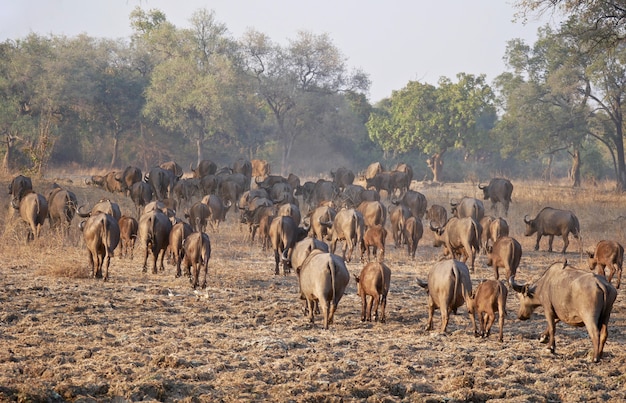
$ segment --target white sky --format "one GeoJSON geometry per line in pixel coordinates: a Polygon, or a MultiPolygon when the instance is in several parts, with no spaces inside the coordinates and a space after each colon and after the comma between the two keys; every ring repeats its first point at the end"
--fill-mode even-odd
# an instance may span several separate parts
{"type": "Polygon", "coordinates": [[[456,73],[486,74],[489,83],[506,68],[502,60],[507,40],[521,38],[531,45],[535,40],[537,28],[551,20],[531,21],[525,25],[520,22],[512,22],[514,15],[512,0],[401,0],[320,0],[305,2],[293,0],[29,0],[0,0],[0,41],[22,38],[32,32],[42,35],[50,34],[72,36],[84,33],[94,37],[120,38],[130,36],[129,14],[138,5],[145,10],[158,9],[165,13],[168,20],[180,28],[189,27],[189,20],[193,12],[203,8],[214,11],[217,21],[224,23],[233,37],[238,38],[250,27],[270,36],[273,41],[285,44],[287,39],[295,39],[297,31],[304,30],[316,34],[327,33],[335,45],[344,55],[350,68],[359,68],[368,73],[372,82],[369,96],[370,102],[377,102],[414,80],[435,84],[442,75],[456,81],[456,73]]]}

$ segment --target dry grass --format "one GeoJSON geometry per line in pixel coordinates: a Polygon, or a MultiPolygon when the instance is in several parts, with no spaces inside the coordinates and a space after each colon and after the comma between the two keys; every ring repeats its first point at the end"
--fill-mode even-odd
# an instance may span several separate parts
{"type": "MultiPolygon", "coordinates": [[[[0,396],[1,401],[173,401],[192,402],[217,401],[369,401],[498,401],[502,402],[623,401],[626,397],[625,375],[626,305],[620,293],[613,309],[604,359],[598,364],[589,363],[591,344],[585,329],[557,325],[557,355],[550,355],[537,340],[546,325],[540,312],[527,322],[516,321],[517,298],[510,292],[503,341],[473,338],[465,308],[451,318],[447,335],[425,331],[428,298],[414,279],[424,278],[441,251],[432,247],[432,236],[427,229],[418,249],[416,262],[406,259],[406,250],[387,249],[386,260],[393,272],[388,307],[388,324],[360,323],[360,301],[351,282],[329,331],[323,331],[319,317],[312,326],[303,316],[295,275],[274,276],[272,255],[244,242],[245,234],[232,213],[217,233],[210,232],[213,249],[208,290],[194,292],[186,279],[174,278],[174,268],[167,264],[165,274],[141,273],[142,248],[136,250],[134,261],[113,258],[108,284],[88,278],[86,255],[75,221],[68,239],[51,232],[46,223],[45,238],[26,244],[21,220],[11,214],[6,193],[2,191],[0,222],[0,396]]],[[[512,235],[522,243],[524,254],[517,281],[534,280],[551,262],[562,259],[561,254],[545,252],[547,240],[542,240],[540,252],[533,251],[534,238],[523,237],[523,215],[534,215],[546,205],[574,210],[580,219],[586,250],[605,237],[625,243],[623,220],[619,220],[626,198],[606,190],[573,190],[568,188],[516,184],[508,219],[512,235]]],[[[446,206],[450,199],[466,195],[479,196],[479,189],[463,183],[430,188],[417,182],[416,187],[432,202],[446,206]]],[[[123,211],[132,212],[129,200],[81,185],[76,181],[65,184],[76,192],[80,201],[90,205],[104,196],[119,200],[123,211]]],[[[473,282],[493,276],[482,255],[478,260],[473,282]]],[[[578,266],[581,260],[574,240],[566,257],[578,266]]],[[[46,182],[33,183],[37,191],[44,191],[46,182]]],[[[361,264],[349,263],[350,271],[359,272],[361,264]]],[[[0,180],[5,190],[10,177],[0,180]]],[[[560,251],[561,242],[558,238],[553,246],[560,251]]]]}

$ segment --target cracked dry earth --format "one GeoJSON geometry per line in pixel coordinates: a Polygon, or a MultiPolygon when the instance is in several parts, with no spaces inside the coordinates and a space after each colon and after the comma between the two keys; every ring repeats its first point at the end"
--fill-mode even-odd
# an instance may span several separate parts
{"type": "MultiPolygon", "coordinates": [[[[166,263],[165,273],[141,273],[142,247],[136,248],[134,259],[112,258],[109,283],[87,277],[86,252],[75,222],[67,239],[51,232],[46,223],[43,239],[28,244],[23,241],[24,227],[8,208],[8,196],[2,194],[2,234],[0,248],[0,401],[105,402],[155,401],[172,402],[269,401],[318,402],[360,401],[375,402],[412,401],[574,402],[626,400],[626,307],[621,289],[612,312],[604,357],[599,364],[590,363],[591,343],[585,329],[557,325],[557,354],[551,355],[537,339],[546,326],[541,310],[524,323],[516,319],[517,299],[514,292],[509,293],[503,343],[497,342],[497,327],[487,339],[474,338],[464,306],[452,317],[446,334],[426,330],[427,294],[416,284],[416,278],[424,279],[442,251],[432,247],[432,236],[427,228],[414,261],[407,259],[405,249],[395,249],[389,240],[385,258],[392,271],[387,323],[362,323],[354,279],[341,301],[331,328],[324,331],[320,317],[311,325],[303,315],[303,303],[298,299],[296,274],[273,276],[273,255],[246,241],[246,230],[239,225],[232,210],[218,232],[209,232],[213,248],[208,289],[194,291],[186,278],[174,278],[174,267],[166,263]]],[[[516,281],[525,282],[537,278],[550,263],[563,259],[562,254],[546,252],[546,240],[538,252],[533,251],[534,238],[524,238],[522,217],[550,202],[563,204],[563,194],[529,188],[515,196],[508,218],[512,235],[521,242],[524,252],[516,281]]],[[[606,200],[582,193],[570,200],[581,221],[586,249],[602,238],[610,238],[625,242],[622,226],[598,215],[617,217],[625,200],[607,192],[606,200]]],[[[431,203],[443,204],[451,197],[476,194],[472,186],[462,184],[420,189],[431,203]]],[[[92,203],[106,194],[78,186],[74,189],[82,202],[92,203]]],[[[480,255],[472,283],[494,276],[480,255]]],[[[566,256],[573,265],[583,266],[574,240],[566,256]]],[[[350,272],[359,273],[362,263],[348,263],[350,272]]],[[[117,195],[123,210],[132,208],[128,201],[117,195]]],[[[437,310],[434,327],[438,330],[440,317],[437,310]]],[[[562,243],[557,238],[554,249],[560,250],[562,243]]],[[[36,191],[46,185],[37,182],[36,191]]],[[[560,189],[568,196],[572,190],[560,189]]]]}

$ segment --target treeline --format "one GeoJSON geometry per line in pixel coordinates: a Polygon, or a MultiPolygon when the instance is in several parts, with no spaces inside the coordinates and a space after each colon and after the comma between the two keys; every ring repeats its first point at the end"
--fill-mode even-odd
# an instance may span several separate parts
{"type": "Polygon", "coordinates": [[[626,183],[620,101],[626,92],[618,83],[626,76],[620,47],[610,54],[584,48],[584,42],[568,33],[578,23],[574,17],[556,31],[544,28],[533,46],[512,39],[504,56],[510,68],[489,85],[483,75],[458,74],[455,81],[442,77],[437,85],[411,82],[374,106],[366,96],[370,83],[367,73],[349,68],[345,58],[327,35],[301,32],[285,46],[252,29],[236,40],[210,10],[199,10],[191,16],[189,28],[175,28],[161,11],[136,9],[130,15],[133,36],[119,40],[95,38],[84,35],[74,37],[33,35],[0,43],[0,128],[3,138],[3,169],[37,175],[52,167],[72,166],[122,168],[132,163],[146,170],[162,161],[175,160],[185,166],[205,158],[226,164],[239,157],[270,160],[274,172],[316,175],[344,165],[358,171],[377,159],[389,166],[401,161],[412,163],[416,178],[441,181],[482,180],[494,175],[547,179],[569,176],[575,187],[584,179],[617,178],[618,189],[626,183]]]}

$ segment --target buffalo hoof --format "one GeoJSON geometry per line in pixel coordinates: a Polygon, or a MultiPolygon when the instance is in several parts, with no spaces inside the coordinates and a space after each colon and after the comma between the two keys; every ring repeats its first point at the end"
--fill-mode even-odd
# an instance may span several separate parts
{"type": "Polygon", "coordinates": [[[548,342],[549,340],[549,339],[548,335],[544,334],[542,334],[539,339],[539,342],[544,344],[548,342]]]}

